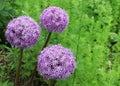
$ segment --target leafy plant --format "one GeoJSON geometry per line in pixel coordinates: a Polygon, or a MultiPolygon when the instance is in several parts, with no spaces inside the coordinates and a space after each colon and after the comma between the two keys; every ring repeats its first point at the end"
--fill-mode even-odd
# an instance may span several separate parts
{"type": "MultiPolygon", "coordinates": [[[[8,42],[6,40],[5,33],[8,22],[13,18],[14,18],[15,14],[14,16],[14,11],[12,5],[13,1],[10,0],[8,1],[9,0],[5,1],[1,0],[0,3],[0,44],[4,44],[8,45],[8,42]]],[[[9,44],[9,46],[10,46],[10,45],[9,44]]]]}

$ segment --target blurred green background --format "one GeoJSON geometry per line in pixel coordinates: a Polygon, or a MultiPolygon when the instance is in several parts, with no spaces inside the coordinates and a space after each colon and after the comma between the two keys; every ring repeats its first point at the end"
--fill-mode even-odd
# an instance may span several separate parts
{"type": "MultiPolygon", "coordinates": [[[[76,58],[77,65],[76,69],[72,75],[69,78],[62,80],[57,81],[56,86],[120,86],[120,0],[1,0],[0,3],[0,86],[13,86],[15,74],[15,71],[17,67],[18,57],[19,53],[19,49],[10,46],[10,45],[5,39],[5,34],[6,26],[11,19],[22,15],[26,15],[30,16],[38,22],[38,24],[40,23],[40,19],[39,18],[41,13],[46,7],[51,6],[57,6],[62,8],[66,10],[69,15],[69,24],[65,31],[59,34],[57,33],[53,33],[49,43],[48,45],[55,44],[61,44],[65,47],[71,49],[71,50],[76,58]]],[[[24,51],[23,63],[21,73],[21,83],[23,83],[27,80],[31,73],[34,68],[35,62],[37,61],[37,57],[43,45],[48,33],[49,32],[43,29],[42,28],[40,38],[36,45],[24,51]]],[[[45,82],[41,77],[39,78],[35,78],[34,82],[35,81],[37,81],[42,84],[47,82],[45,82]]],[[[43,86],[41,85],[39,84],[39,86],[43,86]]],[[[32,86],[36,86],[38,85],[34,85],[32,86]]]]}

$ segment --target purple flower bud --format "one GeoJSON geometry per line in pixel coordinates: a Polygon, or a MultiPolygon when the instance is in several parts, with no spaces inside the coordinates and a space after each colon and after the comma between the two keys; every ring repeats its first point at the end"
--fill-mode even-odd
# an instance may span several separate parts
{"type": "Polygon", "coordinates": [[[68,25],[69,20],[68,15],[65,11],[65,10],[62,9],[58,7],[51,6],[47,8],[42,12],[41,16],[40,14],[41,26],[51,32],[56,32],[60,33],[60,32],[64,31],[64,30],[68,25]]]}
{"type": "Polygon", "coordinates": [[[7,27],[6,35],[8,42],[15,46],[20,48],[24,48],[35,45],[35,44],[37,41],[39,37],[40,32],[40,28],[36,22],[31,18],[27,16],[22,16],[17,18],[16,18],[11,21],[10,22],[7,27]]]}
{"type": "Polygon", "coordinates": [[[70,50],[61,46],[62,45],[53,45],[51,46],[50,46],[46,48],[44,48],[44,49],[38,57],[38,62],[37,66],[40,73],[41,71],[41,75],[45,78],[50,79],[63,79],[69,77],[74,70],[76,66],[75,58],[70,50]]]}

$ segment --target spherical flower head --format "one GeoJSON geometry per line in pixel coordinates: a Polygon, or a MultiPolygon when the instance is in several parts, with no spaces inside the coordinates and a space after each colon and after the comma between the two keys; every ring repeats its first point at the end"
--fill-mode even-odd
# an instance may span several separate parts
{"type": "Polygon", "coordinates": [[[61,46],[62,45],[53,45],[51,46],[50,46],[46,48],[44,48],[44,49],[38,57],[38,64],[37,62],[38,71],[42,73],[41,74],[44,78],[51,79],[63,79],[69,77],[74,70],[76,66],[75,58],[70,50],[61,46]]]}
{"type": "Polygon", "coordinates": [[[31,46],[33,46],[37,41],[39,37],[40,32],[40,28],[38,24],[31,18],[28,16],[20,16],[22,17],[15,18],[11,21],[9,23],[7,27],[6,33],[7,41],[13,45],[14,46],[21,48],[25,48],[31,46]]]}
{"type": "Polygon", "coordinates": [[[42,13],[40,16],[41,24],[41,26],[51,32],[58,32],[59,33],[64,31],[64,30],[68,25],[69,20],[68,15],[65,11],[66,10],[61,9],[63,8],[53,6],[49,6],[51,7],[46,8],[42,13]]]}

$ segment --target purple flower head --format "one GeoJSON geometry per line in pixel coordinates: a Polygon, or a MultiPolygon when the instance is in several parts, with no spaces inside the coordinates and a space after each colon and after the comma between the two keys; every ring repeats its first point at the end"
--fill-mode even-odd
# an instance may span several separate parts
{"type": "Polygon", "coordinates": [[[31,18],[27,16],[22,16],[17,18],[16,18],[11,21],[10,22],[7,27],[6,35],[8,42],[17,47],[21,48],[25,48],[31,46],[33,46],[37,41],[39,37],[40,32],[40,28],[36,22],[31,18]]]}
{"type": "Polygon", "coordinates": [[[51,46],[50,46],[46,48],[44,48],[44,49],[38,57],[38,62],[37,66],[40,73],[41,71],[41,75],[45,78],[50,79],[63,79],[69,77],[74,70],[76,66],[75,58],[72,53],[71,51],[66,48],[65,48],[60,45],[53,45],[51,46]]]}
{"type": "Polygon", "coordinates": [[[66,11],[58,7],[53,6],[49,6],[51,7],[46,8],[42,13],[40,16],[41,24],[41,26],[51,32],[56,32],[60,33],[60,32],[64,31],[64,30],[67,26],[69,21],[68,14],[65,12],[66,11]]]}

